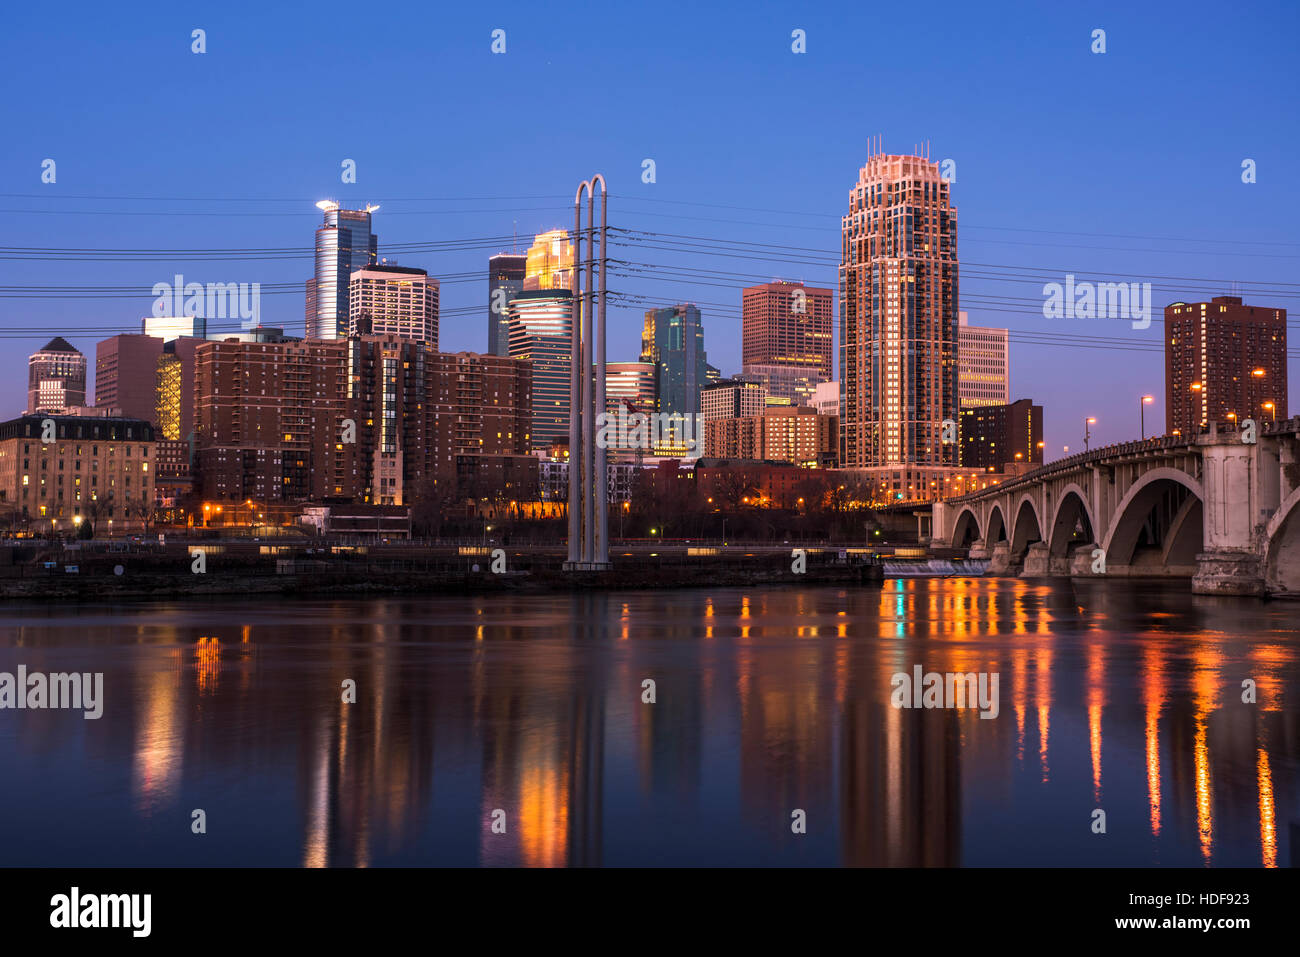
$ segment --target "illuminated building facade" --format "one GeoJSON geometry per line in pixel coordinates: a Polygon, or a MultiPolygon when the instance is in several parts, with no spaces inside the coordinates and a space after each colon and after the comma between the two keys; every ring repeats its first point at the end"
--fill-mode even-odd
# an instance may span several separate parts
{"type": "Polygon", "coordinates": [[[701,416],[705,422],[715,419],[750,417],[762,414],[768,397],[768,390],[762,383],[742,376],[705,385],[701,390],[701,416]]]}
{"type": "Polygon", "coordinates": [[[807,406],[767,407],[761,414],[742,417],[706,419],[704,423],[704,456],[714,458],[763,460],[790,463],[810,468],[833,467],[838,443],[838,422],[834,416],[823,416],[807,406]]]}
{"type": "Polygon", "coordinates": [[[348,282],[349,312],[348,335],[392,335],[427,344],[436,351],[438,346],[440,285],[438,280],[429,278],[426,270],[383,263],[353,271],[348,282]]]}
{"type": "Polygon", "coordinates": [[[524,291],[549,290],[570,290],[574,255],[574,248],[565,229],[556,229],[537,234],[534,243],[525,254],[526,265],[523,286],[524,291]]]}
{"type": "Polygon", "coordinates": [[[800,282],[774,281],[742,289],[742,362],[745,373],[751,372],[751,366],[788,366],[798,369],[801,377],[811,380],[813,386],[833,378],[833,290],[824,288],[809,287],[800,282]]]}
{"type": "Polygon", "coordinates": [[[938,165],[921,156],[876,154],[869,157],[850,193],[849,212],[842,219],[842,258],[839,266],[841,418],[841,464],[848,468],[904,465],[951,466],[957,462],[956,443],[942,443],[943,420],[956,420],[958,408],[958,291],[957,212],[950,202],[950,184],[941,176],[938,165]]]}
{"type": "Polygon", "coordinates": [[[1286,309],[1243,305],[1241,297],[1223,296],[1199,303],[1173,303],[1165,308],[1166,430],[1168,434],[1194,435],[1211,420],[1226,423],[1252,418],[1258,422],[1288,418],[1286,309]]]}
{"type": "Polygon", "coordinates": [[[530,436],[532,449],[545,449],[558,440],[567,444],[569,434],[571,333],[574,316],[574,303],[569,289],[539,289],[525,291],[509,304],[509,357],[529,361],[532,370],[531,393],[532,424],[530,436]]]}
{"type": "Polygon", "coordinates": [[[142,511],[152,508],[155,497],[155,432],[150,422],[144,420],[110,417],[27,415],[0,424],[0,507],[8,510],[34,534],[74,534],[81,522],[91,521],[99,535],[113,531],[138,529],[143,523],[142,511]],[[56,441],[42,442],[45,420],[53,418],[56,441]]]}
{"type": "Polygon", "coordinates": [[[1009,373],[1009,329],[973,326],[968,325],[966,312],[959,313],[958,380],[959,404],[962,409],[1006,404],[1010,402],[1009,373]]]}
{"type": "Polygon", "coordinates": [[[342,339],[349,334],[349,278],[354,271],[373,265],[377,259],[377,238],[372,229],[372,214],[379,206],[368,206],[362,210],[344,210],[337,202],[324,201],[317,204],[324,214],[324,222],[316,229],[315,246],[315,275],[306,284],[306,337],[318,339],[342,339]]]}
{"type": "Polygon", "coordinates": [[[73,408],[86,406],[87,357],[61,337],[56,337],[29,357],[27,413],[60,412],[73,408]]]}

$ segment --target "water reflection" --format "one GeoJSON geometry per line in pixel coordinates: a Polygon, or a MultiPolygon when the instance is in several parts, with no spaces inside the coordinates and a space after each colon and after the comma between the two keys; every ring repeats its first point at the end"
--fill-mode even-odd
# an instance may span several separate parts
{"type": "Polygon", "coordinates": [[[0,671],[105,671],[106,706],[99,722],[64,712],[0,711],[0,765],[24,786],[0,794],[0,864],[296,864],[309,867],[426,864],[573,866],[605,864],[844,864],[853,865],[1184,864],[1277,866],[1290,860],[1300,748],[1295,606],[1193,598],[1181,586],[948,579],[888,581],[882,589],[740,589],[291,603],[262,607],[149,605],[132,608],[14,609],[0,630],[0,671]],[[935,672],[999,672],[1005,701],[994,721],[972,710],[892,708],[890,677],[918,665],[935,672]],[[187,823],[200,806],[220,839],[195,844],[187,823]],[[1093,807],[1106,809],[1110,833],[1095,836],[1087,825],[1093,807]],[[791,832],[795,811],[807,816],[807,834],[791,832]]]}

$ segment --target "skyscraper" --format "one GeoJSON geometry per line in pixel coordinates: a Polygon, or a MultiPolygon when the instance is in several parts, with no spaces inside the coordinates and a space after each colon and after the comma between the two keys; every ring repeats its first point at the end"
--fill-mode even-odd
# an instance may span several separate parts
{"type": "Polygon", "coordinates": [[[46,412],[55,413],[74,408],[84,407],[86,403],[87,360],[85,356],[61,337],[56,337],[29,357],[29,372],[27,414],[46,412]]]}
{"type": "Polygon", "coordinates": [[[795,371],[784,375],[774,371],[766,373],[773,395],[783,395],[798,404],[807,404],[793,390],[785,388],[786,383],[810,383],[808,399],[816,385],[833,378],[833,293],[831,289],[808,287],[801,282],[774,281],[742,289],[742,360],[744,372],[758,374],[753,367],[784,367],[795,371]]]}
{"type": "Polygon", "coordinates": [[[693,415],[700,412],[700,390],[707,383],[706,374],[707,359],[700,310],[692,304],[679,304],[673,306],[646,311],[643,329],[641,361],[655,363],[658,411],[667,414],[693,415]]]}
{"type": "Polygon", "coordinates": [[[1194,435],[1211,420],[1227,423],[1251,418],[1257,421],[1288,418],[1286,309],[1243,305],[1241,297],[1221,296],[1202,303],[1175,302],[1165,308],[1166,428],[1168,434],[1194,435]]]}
{"type": "Polygon", "coordinates": [[[509,355],[509,303],[522,292],[527,268],[527,256],[523,254],[499,253],[489,258],[488,321],[487,353],[504,357],[509,355]]]}
{"type": "Polygon", "coordinates": [[[606,367],[606,383],[607,411],[616,414],[621,406],[626,412],[628,402],[640,412],[653,412],[656,406],[654,366],[647,362],[607,362],[606,367]]]}
{"type": "MultiPolygon", "coordinates": [[[[958,293],[957,212],[950,202],[950,185],[940,174],[939,165],[919,156],[877,154],[869,157],[850,193],[849,213],[842,218],[842,258],[839,270],[842,468],[905,465],[940,467],[957,465],[957,443],[943,443],[943,420],[956,421],[958,410],[958,293]]],[[[901,476],[898,482],[914,485],[918,477],[901,476]]]]}
{"type": "MultiPolygon", "coordinates": [[[[680,304],[646,311],[643,329],[641,360],[654,363],[658,412],[668,416],[698,416],[701,410],[700,399],[701,389],[710,382],[700,310],[692,304],[680,304]]],[[[663,440],[657,452],[664,455],[682,455],[691,451],[700,452],[700,443],[692,444],[699,437],[697,417],[688,423],[663,421],[660,431],[663,440]]]]}
{"type": "Polygon", "coordinates": [[[438,347],[440,285],[438,280],[429,278],[426,270],[383,263],[353,271],[349,280],[349,335],[391,335],[429,344],[434,350],[438,347]]]}
{"type": "Polygon", "coordinates": [[[556,289],[570,290],[574,255],[574,248],[565,229],[556,229],[537,234],[534,243],[526,253],[526,267],[523,287],[525,291],[556,289]]]}
{"type": "Polygon", "coordinates": [[[535,449],[547,449],[556,441],[568,442],[570,409],[571,335],[575,309],[570,290],[561,288],[529,290],[520,293],[509,305],[509,357],[531,360],[532,413],[531,446],[535,449]]]}
{"type": "Polygon", "coordinates": [[[966,311],[959,314],[958,382],[959,404],[961,409],[1009,404],[1009,330],[1002,328],[968,326],[966,311]]]}
{"type": "Polygon", "coordinates": [[[380,207],[367,205],[364,210],[344,210],[334,201],[322,201],[316,205],[324,212],[324,222],[316,229],[315,276],[306,282],[306,338],[323,339],[345,338],[349,331],[349,298],[348,283],[352,272],[375,263],[377,258],[377,238],[372,231],[371,214],[380,207]]]}
{"type": "Polygon", "coordinates": [[[163,338],[141,334],[120,334],[96,343],[95,406],[120,410],[122,416],[156,423],[158,411],[159,360],[163,353],[164,342],[163,338]]]}

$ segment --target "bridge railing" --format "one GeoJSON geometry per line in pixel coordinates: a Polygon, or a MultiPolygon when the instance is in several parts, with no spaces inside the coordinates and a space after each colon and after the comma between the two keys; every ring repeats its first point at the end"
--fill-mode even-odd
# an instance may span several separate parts
{"type": "MultiPolygon", "coordinates": [[[[1195,436],[1167,435],[1101,447],[1052,462],[992,487],[942,500],[948,503],[962,503],[978,501],[1031,485],[1060,473],[1070,471],[1098,461],[1116,457],[1183,447],[1193,448],[1200,437],[1234,434],[1239,431],[1236,421],[1224,422],[1212,421],[1203,426],[1195,436]]],[[[1300,433],[1300,415],[1284,420],[1263,422],[1261,430],[1264,435],[1300,433]]]]}

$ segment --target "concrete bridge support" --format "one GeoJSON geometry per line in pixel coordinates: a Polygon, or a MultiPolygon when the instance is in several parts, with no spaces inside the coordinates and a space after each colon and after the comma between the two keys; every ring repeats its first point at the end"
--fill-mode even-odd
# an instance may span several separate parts
{"type": "Polygon", "coordinates": [[[1212,595],[1261,595],[1265,593],[1261,567],[1261,550],[1256,537],[1254,516],[1259,514],[1258,490],[1256,486],[1256,447],[1238,441],[1203,445],[1203,479],[1207,503],[1204,507],[1203,531],[1204,551],[1197,555],[1197,569],[1193,579],[1193,593],[1212,595]]]}

